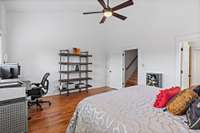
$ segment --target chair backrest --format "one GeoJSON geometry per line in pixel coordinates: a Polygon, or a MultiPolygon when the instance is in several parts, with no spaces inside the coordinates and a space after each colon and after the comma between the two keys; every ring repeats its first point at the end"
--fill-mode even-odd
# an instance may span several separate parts
{"type": "Polygon", "coordinates": [[[48,92],[49,86],[49,82],[48,78],[50,75],[50,73],[45,73],[45,74],[42,79],[41,83],[42,87],[44,90],[44,94],[45,96],[48,92]]]}

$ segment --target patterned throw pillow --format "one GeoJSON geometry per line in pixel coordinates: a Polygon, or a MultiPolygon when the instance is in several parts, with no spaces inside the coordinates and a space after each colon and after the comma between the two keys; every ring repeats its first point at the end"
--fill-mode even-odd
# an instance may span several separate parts
{"type": "Polygon", "coordinates": [[[195,85],[197,86],[192,86],[190,89],[197,93],[199,97],[200,95],[200,85],[195,85]]]}
{"type": "Polygon", "coordinates": [[[176,115],[184,115],[186,112],[189,106],[192,101],[198,98],[198,95],[193,91],[189,89],[185,89],[187,90],[184,90],[176,96],[170,100],[170,101],[167,106],[167,110],[173,114],[176,115]]]}

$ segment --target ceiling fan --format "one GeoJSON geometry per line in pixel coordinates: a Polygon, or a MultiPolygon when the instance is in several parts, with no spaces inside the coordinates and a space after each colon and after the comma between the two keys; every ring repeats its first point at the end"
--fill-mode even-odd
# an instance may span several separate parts
{"type": "Polygon", "coordinates": [[[92,14],[96,14],[103,13],[103,17],[100,22],[100,24],[104,23],[106,20],[106,18],[108,18],[112,16],[117,17],[119,19],[123,20],[127,19],[127,17],[119,14],[114,11],[117,11],[126,7],[130,6],[134,4],[132,0],[129,0],[112,8],[110,6],[110,0],[107,0],[107,4],[103,1],[105,0],[98,0],[99,4],[100,3],[103,8],[103,10],[102,11],[90,12],[86,12],[82,13],[85,15],[92,14]]]}

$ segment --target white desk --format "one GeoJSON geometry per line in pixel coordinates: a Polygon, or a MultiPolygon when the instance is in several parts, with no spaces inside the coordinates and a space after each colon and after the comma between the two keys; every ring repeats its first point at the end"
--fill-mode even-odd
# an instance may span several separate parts
{"type": "MultiPolygon", "coordinates": [[[[26,97],[26,93],[24,92],[26,92],[26,88],[21,86],[18,86],[14,87],[10,87],[0,88],[0,101],[15,99],[19,98],[26,97]]],[[[14,82],[18,82],[20,80],[18,79],[7,79],[5,80],[0,80],[0,84],[2,85],[4,83],[14,82]]]]}
{"type": "Polygon", "coordinates": [[[26,93],[24,92],[26,92],[26,88],[24,87],[12,87],[8,88],[0,88],[0,101],[2,101],[14,99],[25,97],[26,97],[26,93]]]}

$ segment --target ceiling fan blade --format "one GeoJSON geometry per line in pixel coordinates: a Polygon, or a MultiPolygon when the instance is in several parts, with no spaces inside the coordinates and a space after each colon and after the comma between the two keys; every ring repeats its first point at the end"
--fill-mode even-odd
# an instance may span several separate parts
{"type": "Polygon", "coordinates": [[[127,17],[119,14],[117,13],[113,13],[113,17],[114,16],[122,20],[128,19],[127,18],[127,17]]]}
{"type": "Polygon", "coordinates": [[[85,12],[82,14],[86,15],[93,14],[103,13],[103,11],[97,11],[95,12],[85,12]]]}
{"type": "Polygon", "coordinates": [[[104,1],[105,0],[98,0],[98,1],[102,6],[105,10],[107,7],[104,1]]]}
{"type": "Polygon", "coordinates": [[[107,0],[107,8],[111,7],[110,6],[110,2],[111,1],[107,0]]]}
{"type": "Polygon", "coordinates": [[[104,15],[102,19],[100,22],[100,24],[104,23],[106,19],[106,17],[104,15]]]}
{"type": "Polygon", "coordinates": [[[122,20],[124,20],[128,18],[124,16],[114,12],[113,15],[114,16],[122,20]]]}
{"type": "Polygon", "coordinates": [[[134,4],[132,0],[129,0],[125,2],[112,8],[112,11],[116,11],[124,8],[130,6],[134,4]]]}

